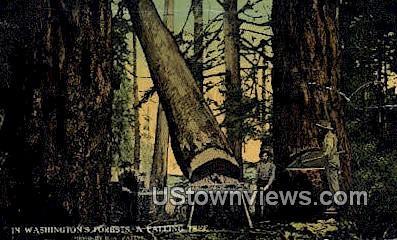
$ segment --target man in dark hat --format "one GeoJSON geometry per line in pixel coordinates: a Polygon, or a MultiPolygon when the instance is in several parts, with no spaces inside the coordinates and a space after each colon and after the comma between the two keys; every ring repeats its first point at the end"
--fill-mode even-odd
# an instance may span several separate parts
{"type": "Polygon", "coordinates": [[[132,168],[133,164],[128,161],[123,161],[120,165],[122,172],[119,177],[121,185],[121,200],[123,208],[124,215],[125,216],[121,217],[120,224],[131,224],[136,222],[136,218],[138,211],[137,207],[138,193],[138,185],[137,174],[136,170],[132,168]]]}

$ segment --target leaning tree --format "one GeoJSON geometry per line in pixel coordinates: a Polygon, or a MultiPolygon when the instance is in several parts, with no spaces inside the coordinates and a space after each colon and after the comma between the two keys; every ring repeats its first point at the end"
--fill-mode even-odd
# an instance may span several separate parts
{"type": "Polygon", "coordinates": [[[240,166],[234,157],[232,151],[228,145],[227,140],[207,105],[198,85],[171,34],[163,24],[151,0],[134,0],[127,3],[135,31],[143,48],[155,86],[166,114],[170,131],[172,146],[178,163],[183,173],[193,182],[204,179],[215,173],[227,177],[221,181],[236,180],[239,175],[240,166]]]}

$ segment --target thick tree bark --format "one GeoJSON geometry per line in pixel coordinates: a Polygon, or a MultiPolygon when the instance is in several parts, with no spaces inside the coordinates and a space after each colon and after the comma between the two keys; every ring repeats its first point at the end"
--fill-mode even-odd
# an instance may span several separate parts
{"type": "Polygon", "coordinates": [[[197,82],[201,90],[203,91],[204,78],[203,75],[203,56],[204,51],[203,46],[203,38],[204,34],[203,30],[203,0],[192,0],[193,13],[194,19],[194,53],[196,57],[195,60],[192,64],[192,69],[193,75],[197,82]]]}
{"type": "Polygon", "coordinates": [[[172,147],[178,163],[183,173],[193,182],[206,177],[214,173],[237,178],[239,174],[239,165],[235,159],[224,135],[206,103],[204,98],[178,48],[171,34],[162,23],[151,0],[128,1],[128,7],[131,14],[134,27],[145,53],[152,76],[166,114],[170,129],[172,147]]]}
{"type": "MultiPolygon", "coordinates": [[[[168,161],[168,157],[169,133],[169,129],[167,120],[166,115],[162,106],[160,99],[159,102],[157,116],[156,128],[155,137],[155,141],[152,166],[150,180],[150,187],[155,187],[161,190],[167,185],[168,161]]],[[[167,28],[172,33],[174,29],[174,0],[165,0],[164,9],[163,21],[167,28]]],[[[161,206],[155,206],[154,203],[151,207],[152,219],[162,219],[164,215],[165,211],[165,207],[161,206]]]]}
{"type": "MultiPolygon", "coordinates": [[[[7,222],[7,217],[11,217],[5,214],[5,210],[11,208],[15,201],[13,190],[16,185],[16,179],[9,165],[9,154],[10,150],[7,143],[15,142],[15,138],[9,137],[11,131],[8,126],[11,124],[10,118],[10,108],[12,105],[12,96],[11,92],[15,83],[15,68],[13,56],[17,55],[17,48],[22,45],[21,40],[25,38],[26,34],[16,23],[21,16],[16,16],[15,12],[21,12],[24,3],[20,1],[7,2],[3,1],[0,4],[0,30],[0,110],[1,114],[0,139],[0,226],[4,226],[7,222]],[[8,119],[4,119],[6,115],[8,119]]],[[[2,235],[2,227],[0,227],[0,238],[2,235]]]]}
{"type": "Polygon", "coordinates": [[[150,186],[155,187],[161,189],[166,186],[167,178],[168,147],[169,139],[169,130],[165,112],[160,102],[158,109],[157,118],[157,123],[155,135],[155,141],[152,167],[150,181],[150,186]]]}
{"type": "Polygon", "coordinates": [[[273,127],[275,160],[279,170],[284,169],[290,163],[289,154],[311,147],[318,147],[322,140],[315,125],[321,119],[329,120],[335,128],[339,141],[338,151],[346,151],[340,156],[341,160],[343,180],[347,187],[351,182],[350,164],[351,158],[351,152],[343,118],[343,109],[340,97],[337,91],[339,87],[340,73],[340,50],[336,16],[337,16],[337,1],[298,1],[283,0],[273,2],[273,26],[274,36],[273,40],[274,62],[272,82],[274,94],[274,116],[273,127]]]}
{"type": "MultiPolygon", "coordinates": [[[[168,151],[169,139],[169,131],[167,119],[163,108],[161,103],[159,101],[157,116],[157,123],[156,128],[153,161],[150,182],[150,187],[156,187],[160,189],[165,188],[167,181],[168,151]]],[[[173,32],[174,26],[174,16],[173,18],[174,10],[174,0],[165,0],[164,14],[164,18],[163,20],[169,31],[173,32]]]]}
{"type": "Polygon", "coordinates": [[[109,1],[104,0],[98,1],[22,1],[19,6],[22,21],[16,23],[24,34],[22,42],[12,64],[15,73],[7,94],[5,127],[8,131],[0,136],[1,146],[9,155],[6,166],[15,178],[16,186],[11,197],[15,214],[11,213],[13,223],[70,223],[99,224],[107,221],[107,186],[109,178],[111,156],[110,152],[111,134],[111,105],[112,101],[110,73],[112,68],[110,25],[111,14],[109,1]]]}
{"type": "Polygon", "coordinates": [[[237,7],[237,0],[224,0],[224,22],[225,54],[225,63],[226,71],[225,82],[226,88],[225,107],[226,111],[225,116],[225,127],[226,125],[228,139],[235,156],[241,167],[241,178],[243,175],[243,165],[242,152],[243,136],[241,131],[243,124],[241,104],[242,98],[240,68],[239,43],[240,39],[238,14],[237,7]]]}

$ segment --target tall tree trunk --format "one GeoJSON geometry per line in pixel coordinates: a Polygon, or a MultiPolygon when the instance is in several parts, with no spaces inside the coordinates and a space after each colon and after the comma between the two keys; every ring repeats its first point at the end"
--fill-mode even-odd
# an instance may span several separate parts
{"type": "Polygon", "coordinates": [[[272,82],[274,94],[274,119],[273,123],[274,129],[273,135],[274,139],[275,160],[279,170],[284,169],[290,163],[289,154],[310,147],[318,147],[322,140],[315,125],[321,119],[329,120],[335,128],[339,141],[338,151],[346,151],[340,156],[345,187],[351,184],[350,164],[351,158],[351,150],[344,123],[342,103],[337,91],[339,87],[340,73],[340,50],[337,25],[337,1],[314,1],[282,0],[273,2],[273,28],[274,36],[273,40],[274,62],[272,82]]]}
{"type": "Polygon", "coordinates": [[[163,108],[161,102],[158,108],[157,119],[157,123],[155,135],[155,141],[152,167],[150,181],[150,186],[155,187],[161,189],[166,186],[167,178],[168,152],[169,134],[169,130],[166,116],[163,108]]]}
{"type": "MultiPolygon", "coordinates": [[[[139,170],[141,159],[140,160],[141,154],[140,156],[141,150],[141,143],[140,122],[140,118],[139,109],[135,109],[134,124],[134,169],[139,170]]],[[[137,71],[137,39],[134,33],[133,40],[133,47],[132,45],[133,50],[132,54],[133,54],[132,72],[134,81],[133,85],[134,99],[134,106],[137,106],[139,103],[139,93],[137,71]]]]}
{"type": "Polygon", "coordinates": [[[237,0],[224,0],[224,25],[225,51],[225,64],[226,70],[225,83],[227,91],[226,90],[225,107],[226,111],[225,116],[225,127],[226,125],[228,139],[235,156],[241,167],[240,177],[243,177],[243,164],[242,153],[243,135],[241,130],[243,125],[243,121],[242,116],[244,115],[240,106],[242,99],[240,68],[239,45],[240,38],[238,13],[237,8],[237,0]]]}
{"type": "Polygon", "coordinates": [[[215,173],[235,179],[239,173],[239,165],[236,161],[224,135],[206,103],[202,94],[179,50],[171,34],[162,23],[151,0],[134,0],[128,2],[128,7],[132,17],[133,24],[146,56],[150,70],[169,124],[172,146],[178,163],[183,173],[193,182],[197,181],[215,173]]]}
{"type": "Polygon", "coordinates": [[[192,0],[193,11],[194,21],[194,55],[196,56],[192,66],[193,75],[198,83],[199,87],[203,91],[204,78],[203,75],[203,56],[204,51],[203,46],[203,39],[204,34],[203,30],[203,0],[192,0]]]}
{"type": "MultiPolygon", "coordinates": [[[[169,130],[166,116],[164,110],[160,101],[159,102],[157,117],[157,123],[155,136],[155,140],[153,160],[151,175],[151,179],[150,183],[151,187],[156,187],[160,189],[165,188],[167,181],[168,151],[169,137],[169,130]]],[[[174,0],[165,0],[164,14],[164,18],[163,20],[169,31],[173,33],[174,23],[174,16],[173,18],[174,10],[174,0]]]]}
{"type": "Polygon", "coordinates": [[[12,205],[16,212],[12,215],[14,223],[71,223],[98,224],[107,222],[108,212],[107,188],[110,172],[111,155],[110,151],[111,135],[111,105],[112,101],[110,72],[112,67],[110,23],[111,14],[109,1],[104,0],[94,2],[86,1],[82,2],[76,1],[21,1],[19,11],[22,21],[16,22],[17,27],[24,33],[22,43],[12,63],[15,73],[11,86],[7,93],[8,97],[5,124],[8,131],[0,136],[1,148],[9,153],[6,166],[15,178],[16,184],[12,205]]]}
{"type": "Polygon", "coordinates": [[[267,76],[266,69],[262,69],[262,92],[261,96],[262,102],[260,108],[260,119],[259,119],[262,124],[262,135],[260,149],[260,155],[269,147],[271,147],[271,137],[273,132],[272,125],[272,119],[271,112],[272,114],[273,101],[272,94],[268,91],[268,87],[271,80],[271,79],[267,78],[267,76]]]}

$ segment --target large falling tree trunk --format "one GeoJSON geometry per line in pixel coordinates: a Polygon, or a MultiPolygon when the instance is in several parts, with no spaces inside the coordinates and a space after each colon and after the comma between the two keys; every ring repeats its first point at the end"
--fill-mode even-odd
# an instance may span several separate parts
{"type": "Polygon", "coordinates": [[[193,75],[197,82],[201,90],[203,91],[204,78],[203,75],[203,59],[204,55],[203,54],[204,50],[203,45],[204,34],[203,30],[203,0],[192,0],[192,4],[194,20],[194,61],[192,64],[192,69],[193,75]]]}
{"type": "Polygon", "coordinates": [[[11,201],[11,223],[70,223],[99,224],[108,221],[107,188],[111,158],[110,150],[111,136],[111,105],[112,101],[110,73],[112,68],[110,25],[111,14],[109,1],[104,0],[98,1],[21,1],[16,12],[21,13],[20,20],[14,24],[24,33],[22,42],[11,63],[14,73],[10,87],[7,91],[5,130],[0,136],[1,148],[9,154],[6,165],[14,179],[15,187],[10,194],[11,201]]]}
{"type": "Polygon", "coordinates": [[[351,152],[343,118],[342,103],[337,91],[339,87],[340,73],[340,50],[337,26],[337,1],[314,1],[283,0],[273,2],[273,28],[274,36],[273,40],[274,62],[272,82],[274,94],[274,116],[273,127],[275,160],[279,170],[284,169],[290,163],[289,154],[312,147],[318,147],[322,142],[315,124],[321,119],[329,120],[335,128],[339,141],[338,151],[345,151],[340,156],[345,187],[351,183],[350,165],[351,157],[351,152]]]}
{"type": "Polygon", "coordinates": [[[128,2],[128,7],[131,14],[134,27],[145,53],[152,76],[166,114],[170,129],[172,147],[178,163],[183,173],[193,182],[197,181],[215,173],[235,179],[239,176],[239,165],[235,159],[224,135],[206,103],[202,94],[179,50],[171,34],[162,23],[151,0],[134,0],[128,2]]]}
{"type": "Polygon", "coordinates": [[[224,123],[226,127],[228,139],[235,156],[241,167],[241,178],[243,175],[243,166],[242,151],[243,137],[242,132],[243,120],[242,118],[243,114],[240,107],[242,99],[241,81],[240,72],[239,41],[240,41],[238,12],[237,9],[237,0],[225,0],[223,5],[224,9],[224,22],[225,54],[225,65],[226,69],[225,84],[226,85],[225,110],[226,110],[224,123]]]}
{"type": "MultiPolygon", "coordinates": [[[[151,187],[156,187],[160,189],[164,188],[166,186],[167,178],[168,154],[169,134],[169,130],[166,116],[161,102],[159,102],[158,110],[157,115],[157,123],[156,128],[153,161],[150,182],[151,187]]],[[[169,31],[173,32],[174,24],[174,20],[173,16],[174,8],[174,0],[165,0],[164,16],[164,20],[163,20],[169,31]]]]}
{"type": "MultiPolygon", "coordinates": [[[[150,178],[150,187],[155,187],[161,190],[165,188],[167,184],[168,162],[168,155],[169,133],[169,129],[167,119],[162,105],[159,99],[155,137],[155,142],[154,149],[153,160],[150,178]]],[[[174,26],[174,18],[173,14],[174,10],[174,0],[165,0],[164,10],[163,21],[169,31],[173,32],[174,26]]],[[[152,203],[150,212],[151,212],[152,219],[163,219],[165,211],[165,206],[156,206],[152,203]]]]}

